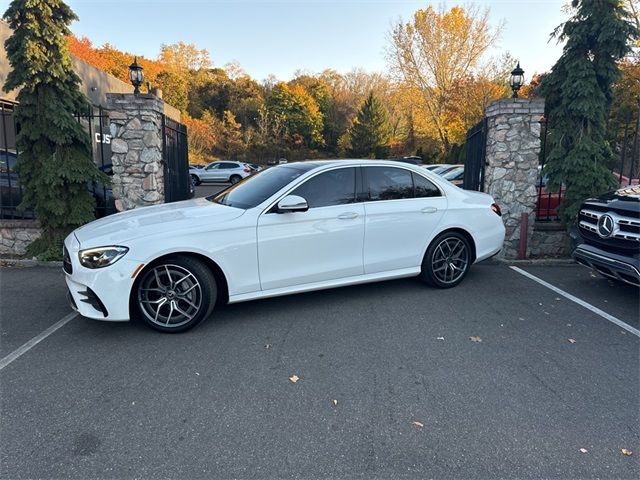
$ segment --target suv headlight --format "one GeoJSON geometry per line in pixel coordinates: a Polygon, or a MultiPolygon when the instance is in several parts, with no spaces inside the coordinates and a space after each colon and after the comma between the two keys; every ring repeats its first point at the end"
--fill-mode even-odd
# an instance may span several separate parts
{"type": "Polygon", "coordinates": [[[119,246],[107,246],[103,247],[100,247],[82,250],[79,253],[79,259],[81,264],[86,268],[95,269],[105,267],[113,264],[123,257],[129,250],[127,247],[119,246]]]}

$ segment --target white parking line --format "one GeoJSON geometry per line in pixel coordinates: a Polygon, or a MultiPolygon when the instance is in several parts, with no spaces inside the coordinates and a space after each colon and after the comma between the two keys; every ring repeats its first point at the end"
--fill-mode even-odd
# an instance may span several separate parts
{"type": "Polygon", "coordinates": [[[584,301],[533,275],[515,266],[511,266],[510,268],[519,273],[552,290],[570,300],[595,313],[640,338],[640,331],[615,317],[584,301]]]}
{"type": "Polygon", "coordinates": [[[3,369],[43,340],[56,331],[78,315],[78,312],[71,312],[53,325],[6,356],[0,361],[0,371],[3,369]]]}

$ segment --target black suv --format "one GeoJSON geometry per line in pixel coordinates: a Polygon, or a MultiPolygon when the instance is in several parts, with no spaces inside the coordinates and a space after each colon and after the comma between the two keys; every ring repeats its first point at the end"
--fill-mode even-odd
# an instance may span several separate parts
{"type": "Polygon", "coordinates": [[[604,276],[640,287],[640,186],[631,186],[604,195],[600,197],[586,200],[581,207],[578,217],[577,229],[572,230],[571,236],[576,245],[572,255],[577,262],[594,269],[604,276]]]}

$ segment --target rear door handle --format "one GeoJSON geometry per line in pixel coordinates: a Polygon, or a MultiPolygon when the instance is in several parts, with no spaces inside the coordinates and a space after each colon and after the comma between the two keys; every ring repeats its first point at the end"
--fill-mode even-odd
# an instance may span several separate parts
{"type": "Polygon", "coordinates": [[[435,207],[425,207],[421,209],[422,214],[423,213],[433,213],[437,212],[437,208],[435,207]]]}
{"type": "Polygon", "coordinates": [[[352,212],[346,212],[348,213],[343,213],[338,216],[338,219],[344,219],[342,220],[350,219],[354,219],[358,217],[358,213],[352,212]]]}

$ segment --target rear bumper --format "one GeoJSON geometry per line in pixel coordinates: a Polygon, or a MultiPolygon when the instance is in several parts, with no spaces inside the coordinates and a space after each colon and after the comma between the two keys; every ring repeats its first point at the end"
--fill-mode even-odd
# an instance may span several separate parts
{"type": "Polygon", "coordinates": [[[632,285],[640,286],[640,259],[611,253],[585,243],[581,243],[573,251],[572,256],[578,263],[596,270],[601,274],[607,277],[619,280],[632,285]]]}

